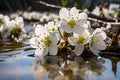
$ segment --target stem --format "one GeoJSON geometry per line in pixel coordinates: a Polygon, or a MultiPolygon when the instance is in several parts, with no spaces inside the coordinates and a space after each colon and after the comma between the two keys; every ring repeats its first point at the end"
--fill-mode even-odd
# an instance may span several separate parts
{"type": "Polygon", "coordinates": [[[118,45],[118,37],[120,33],[120,28],[119,26],[115,34],[113,34],[112,43],[112,45],[118,45]]]}
{"type": "MultiPolygon", "coordinates": [[[[117,24],[118,23],[119,24],[120,24],[120,20],[119,18],[117,23],[116,22],[116,20],[115,19],[111,19],[99,16],[89,13],[88,14],[89,19],[88,17],[88,19],[92,21],[94,21],[98,20],[104,24],[106,24],[106,22],[107,22],[111,23],[111,21],[113,25],[114,23],[117,24]]],[[[40,4],[40,5],[48,7],[54,9],[59,10],[63,7],[62,6],[58,6],[54,5],[41,1],[36,1],[36,3],[40,4]]],[[[81,10],[80,9],[80,11],[81,11],[81,10]]]]}
{"type": "Polygon", "coordinates": [[[4,0],[4,1],[6,5],[9,9],[12,13],[13,11],[13,10],[11,6],[7,0],[4,0]]]}
{"type": "Polygon", "coordinates": [[[60,6],[56,6],[56,5],[49,4],[43,1],[36,1],[36,3],[39,3],[41,5],[55,9],[59,10],[63,7],[60,6]]]}
{"type": "Polygon", "coordinates": [[[61,33],[59,28],[58,27],[58,31],[62,39],[64,39],[64,38],[61,33]]]}

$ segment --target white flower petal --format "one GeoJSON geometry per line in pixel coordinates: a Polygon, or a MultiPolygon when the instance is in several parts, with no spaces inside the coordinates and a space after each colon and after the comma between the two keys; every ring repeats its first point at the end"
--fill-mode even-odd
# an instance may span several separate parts
{"type": "Polygon", "coordinates": [[[53,27],[54,26],[54,22],[52,20],[50,23],[49,21],[47,25],[46,23],[46,27],[49,29],[53,27]]]}
{"type": "Polygon", "coordinates": [[[38,48],[37,48],[35,52],[35,57],[40,57],[41,55],[44,56],[48,54],[48,49],[49,51],[48,47],[44,47],[42,46],[38,48]]]}
{"type": "Polygon", "coordinates": [[[4,24],[8,24],[6,23],[10,21],[8,20],[10,20],[8,16],[4,16],[2,19],[4,24]]]}
{"type": "Polygon", "coordinates": [[[54,44],[51,44],[49,47],[49,54],[52,55],[57,55],[58,51],[58,46],[54,44]]]}
{"type": "Polygon", "coordinates": [[[3,14],[0,14],[0,19],[2,19],[4,17],[3,14]]]}
{"type": "Polygon", "coordinates": [[[72,31],[70,27],[67,23],[68,22],[62,21],[60,23],[61,25],[60,26],[65,32],[69,33],[73,32],[72,31]]]}
{"type": "Polygon", "coordinates": [[[100,35],[102,40],[105,40],[106,38],[106,33],[100,28],[96,28],[94,32],[93,31],[93,35],[100,35]]]}
{"type": "Polygon", "coordinates": [[[35,50],[35,57],[39,59],[43,58],[44,56],[48,54],[48,47],[42,47],[42,46],[38,48],[35,50]]]}
{"type": "Polygon", "coordinates": [[[79,26],[75,26],[74,28],[71,28],[73,32],[78,33],[76,34],[81,34],[85,29],[84,28],[79,26]]]}
{"type": "Polygon", "coordinates": [[[91,39],[90,42],[89,41],[90,49],[95,55],[98,55],[99,52],[100,52],[100,50],[104,50],[106,48],[106,45],[104,41],[104,39],[106,39],[106,35],[105,32],[101,28],[98,28],[93,32],[93,34],[91,35],[91,39]],[[92,39],[93,39],[93,40],[92,39]],[[91,41],[92,40],[92,41],[91,41]]]}
{"type": "Polygon", "coordinates": [[[72,7],[74,8],[71,8],[70,12],[70,16],[71,15],[75,18],[73,19],[77,19],[79,12],[76,8],[77,7],[72,7]]]}
{"type": "Polygon", "coordinates": [[[75,38],[73,37],[69,37],[68,40],[69,44],[73,46],[77,45],[76,44],[75,38]]]}
{"type": "Polygon", "coordinates": [[[47,35],[48,33],[49,32],[45,29],[46,28],[41,25],[37,25],[35,29],[35,35],[40,36],[47,35]]]}
{"type": "Polygon", "coordinates": [[[35,50],[35,57],[38,59],[43,59],[44,56],[41,49],[39,48],[35,50]]]}
{"type": "Polygon", "coordinates": [[[57,44],[59,40],[55,32],[54,33],[50,32],[50,40],[51,40],[53,44],[57,44]]]}
{"type": "Polygon", "coordinates": [[[1,37],[4,39],[6,39],[10,36],[11,32],[10,34],[10,28],[3,25],[1,25],[0,28],[1,37]]]}
{"type": "Polygon", "coordinates": [[[94,14],[98,16],[100,16],[100,11],[98,6],[96,6],[94,10],[93,9],[92,14],[94,14]]]}
{"type": "Polygon", "coordinates": [[[94,54],[97,56],[99,55],[100,54],[97,54],[101,52],[99,50],[95,48],[90,46],[90,49],[93,53],[94,54]]]}
{"type": "Polygon", "coordinates": [[[78,18],[80,21],[85,23],[86,21],[87,23],[87,18],[88,18],[87,14],[84,12],[83,12],[79,14],[78,18]]]}
{"type": "Polygon", "coordinates": [[[35,37],[34,37],[29,40],[29,41],[31,45],[31,47],[36,48],[38,48],[39,43],[38,45],[38,39],[35,37]]]}
{"type": "Polygon", "coordinates": [[[16,17],[15,20],[16,21],[21,24],[24,24],[23,17],[16,17]]]}
{"type": "Polygon", "coordinates": [[[106,26],[106,30],[110,29],[112,27],[110,23],[109,22],[106,26]]]}
{"type": "Polygon", "coordinates": [[[88,43],[90,39],[90,35],[89,31],[85,29],[82,34],[85,38],[85,40],[82,45],[84,45],[88,43]]]}
{"type": "Polygon", "coordinates": [[[90,39],[90,34],[88,30],[84,29],[84,31],[80,34],[73,33],[73,36],[76,38],[80,36],[80,35],[86,40],[82,41],[84,42],[79,45],[84,45],[88,43],[90,39]]]}
{"type": "Polygon", "coordinates": [[[85,27],[83,28],[87,29],[91,28],[91,24],[90,21],[86,21],[88,22],[84,24],[80,27],[85,27]]]}
{"type": "Polygon", "coordinates": [[[74,51],[77,56],[80,56],[84,50],[84,46],[78,45],[75,46],[75,51],[74,51]]]}
{"type": "Polygon", "coordinates": [[[68,9],[64,8],[62,8],[61,10],[60,8],[59,16],[60,14],[60,19],[68,20],[66,19],[69,17],[69,13],[68,9]]]}
{"type": "Polygon", "coordinates": [[[85,29],[82,34],[85,38],[89,37],[90,35],[89,31],[86,29],[85,29]]]}
{"type": "Polygon", "coordinates": [[[100,41],[96,43],[95,46],[97,49],[102,50],[106,49],[106,45],[104,41],[100,41]]]}

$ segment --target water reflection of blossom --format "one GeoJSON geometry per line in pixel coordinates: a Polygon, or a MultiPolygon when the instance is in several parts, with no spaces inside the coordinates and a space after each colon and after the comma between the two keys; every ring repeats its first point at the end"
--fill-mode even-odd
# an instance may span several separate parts
{"type": "Polygon", "coordinates": [[[104,59],[102,58],[94,57],[87,59],[87,60],[81,57],[75,57],[74,60],[65,59],[55,56],[46,56],[44,60],[43,61],[35,60],[31,62],[30,67],[33,72],[35,76],[35,79],[38,80],[88,80],[88,76],[92,73],[92,76],[97,76],[102,74],[102,72],[104,72],[106,68],[103,64],[105,63],[104,59]]]}
{"type": "Polygon", "coordinates": [[[35,61],[32,62],[30,66],[31,70],[33,70],[34,74],[36,80],[42,80],[47,79],[47,75],[48,77],[47,73],[48,74],[46,70],[45,70],[43,66],[41,66],[39,62],[35,60],[35,61]],[[42,73],[42,74],[41,75],[41,73],[42,73]]]}

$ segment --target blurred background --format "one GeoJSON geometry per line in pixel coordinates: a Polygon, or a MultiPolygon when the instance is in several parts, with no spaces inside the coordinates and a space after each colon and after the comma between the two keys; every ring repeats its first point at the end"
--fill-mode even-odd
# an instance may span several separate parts
{"type": "MultiPolygon", "coordinates": [[[[9,11],[13,12],[19,10],[28,11],[26,10],[37,11],[42,11],[51,10],[47,8],[36,3],[36,1],[40,1],[38,0],[0,0],[0,12],[4,12],[9,11]]],[[[93,10],[93,7],[94,9],[96,5],[104,4],[106,1],[109,5],[109,3],[115,3],[120,4],[120,0],[40,0],[51,4],[52,4],[60,6],[71,7],[75,6],[76,7],[80,9],[85,9],[86,7],[89,11],[93,10]]]]}

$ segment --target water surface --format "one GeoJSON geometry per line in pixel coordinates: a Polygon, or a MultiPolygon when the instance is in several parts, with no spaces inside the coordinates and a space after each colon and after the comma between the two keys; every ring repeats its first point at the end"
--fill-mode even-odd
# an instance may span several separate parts
{"type": "Polygon", "coordinates": [[[40,61],[36,59],[33,55],[35,50],[29,46],[29,40],[25,40],[24,42],[20,42],[18,43],[14,41],[11,41],[7,40],[5,41],[0,42],[0,80],[120,80],[120,55],[116,56],[103,55],[98,57],[95,56],[91,57],[74,57],[74,59],[68,59],[70,60],[57,56],[46,56],[45,59],[40,61]]]}

